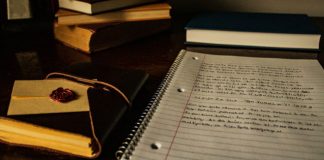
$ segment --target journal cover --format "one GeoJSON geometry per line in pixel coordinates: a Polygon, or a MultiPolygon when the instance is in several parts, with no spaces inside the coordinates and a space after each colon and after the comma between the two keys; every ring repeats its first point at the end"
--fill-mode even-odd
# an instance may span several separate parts
{"type": "MultiPolygon", "coordinates": [[[[105,140],[112,130],[117,124],[123,115],[129,107],[122,97],[110,91],[105,91],[99,87],[94,88],[89,88],[86,90],[88,98],[89,107],[89,111],[85,111],[54,113],[18,115],[12,115],[4,116],[13,119],[30,123],[41,126],[49,127],[49,128],[83,135],[87,137],[92,137],[92,127],[91,123],[93,123],[95,134],[101,144],[103,144],[105,140]],[[92,122],[90,121],[89,112],[91,112],[92,122]]],[[[81,64],[68,69],[65,72],[73,75],[80,76],[90,79],[95,79],[99,81],[108,82],[117,87],[127,96],[130,101],[134,99],[137,93],[144,83],[148,76],[146,73],[139,71],[129,71],[104,67],[104,68],[95,66],[88,64],[81,64]]],[[[31,146],[27,145],[8,145],[0,144],[0,157],[36,157],[44,155],[51,155],[49,158],[53,157],[54,159],[58,156],[62,156],[64,157],[69,154],[58,154],[52,151],[48,152],[46,148],[40,148],[43,152],[30,152],[31,146]]],[[[7,113],[0,113],[3,116],[7,113]]]]}

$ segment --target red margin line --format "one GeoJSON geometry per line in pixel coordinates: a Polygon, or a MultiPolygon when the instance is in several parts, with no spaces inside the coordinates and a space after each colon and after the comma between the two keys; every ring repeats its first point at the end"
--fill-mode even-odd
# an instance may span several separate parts
{"type": "MultiPolygon", "coordinates": [[[[166,155],[165,160],[167,160],[173,144],[179,128],[180,126],[181,121],[183,117],[185,111],[188,105],[189,101],[191,98],[191,97],[193,90],[194,86],[196,83],[198,75],[201,69],[201,65],[200,67],[195,80],[192,88],[188,99],[186,103],[185,107],[182,113],[181,118],[179,121],[178,126],[177,124],[177,128],[174,135],[169,148],[168,147],[168,151],[166,155]]],[[[201,64],[203,64],[205,59],[205,54],[204,56],[201,64]]]]}

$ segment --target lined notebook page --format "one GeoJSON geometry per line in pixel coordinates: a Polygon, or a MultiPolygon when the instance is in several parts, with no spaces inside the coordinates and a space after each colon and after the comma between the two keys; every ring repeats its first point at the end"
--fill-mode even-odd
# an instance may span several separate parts
{"type": "Polygon", "coordinates": [[[194,160],[210,159],[249,160],[260,159],[265,160],[282,159],[295,160],[324,159],[324,72],[317,60],[285,59],[226,56],[210,55],[185,51],[185,55],[167,89],[163,95],[154,115],[130,158],[134,160],[138,159],[145,160],[179,160],[183,159],[194,160]]]}

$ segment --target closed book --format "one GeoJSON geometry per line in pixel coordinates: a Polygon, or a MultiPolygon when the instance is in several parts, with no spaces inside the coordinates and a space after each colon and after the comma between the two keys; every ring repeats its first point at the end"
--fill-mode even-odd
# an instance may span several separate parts
{"type": "Polygon", "coordinates": [[[170,19],[170,10],[171,8],[169,4],[164,2],[160,2],[162,3],[146,4],[148,5],[137,6],[130,8],[101,13],[100,14],[90,15],[80,13],[62,9],[58,10],[57,15],[56,13],[57,20],[57,24],[60,25],[76,25],[81,24],[104,23],[118,22],[137,21],[149,20],[166,19],[170,19]]]}
{"type": "Polygon", "coordinates": [[[126,7],[143,4],[148,3],[157,2],[157,0],[59,0],[59,7],[84,13],[89,14],[93,14],[107,11],[112,10],[114,10],[126,7]]]}
{"type": "Polygon", "coordinates": [[[171,23],[169,19],[165,20],[155,20],[135,22],[112,23],[106,24],[93,24],[73,26],[56,26],[54,29],[55,38],[68,46],[82,51],[87,53],[91,53],[99,51],[120,45],[138,39],[160,32],[169,28],[171,23]]]}
{"type": "Polygon", "coordinates": [[[212,14],[206,14],[200,15],[192,19],[186,26],[186,43],[191,44],[218,45],[225,46],[252,47],[301,50],[312,50],[316,51],[319,50],[319,44],[321,35],[316,27],[312,23],[307,15],[299,14],[281,14],[259,13],[216,13],[212,14]]]}
{"type": "MultiPolygon", "coordinates": [[[[1,113],[0,124],[0,140],[5,144],[1,144],[1,148],[22,147],[23,149],[28,148],[35,149],[22,154],[46,154],[52,156],[65,156],[89,158],[94,158],[99,156],[101,148],[107,138],[129,107],[121,97],[112,90],[108,91],[96,84],[95,87],[86,87],[81,84],[77,84],[68,80],[57,77],[53,79],[43,80],[24,80],[16,81],[14,86],[10,103],[7,113],[1,113]],[[77,95],[77,99],[64,103],[60,103],[52,100],[47,96],[42,97],[44,91],[51,90],[54,84],[58,84],[58,87],[64,87],[69,86],[77,95]],[[87,108],[82,108],[83,104],[88,104],[87,108]],[[28,88],[29,86],[30,90],[22,89],[28,88]],[[44,152],[34,152],[39,150],[44,152]]],[[[147,74],[140,71],[130,71],[108,68],[100,68],[88,65],[84,65],[80,67],[76,67],[68,73],[73,73],[73,75],[81,75],[89,79],[96,79],[101,82],[109,83],[120,89],[127,96],[130,101],[132,101],[147,78],[147,74]]],[[[10,157],[11,153],[7,152],[4,148],[0,153],[2,157],[10,157]]]]}

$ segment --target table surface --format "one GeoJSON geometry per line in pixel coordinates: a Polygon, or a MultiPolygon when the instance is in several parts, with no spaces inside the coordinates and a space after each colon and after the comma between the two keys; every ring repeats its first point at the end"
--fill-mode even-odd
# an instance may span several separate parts
{"type": "MultiPolygon", "coordinates": [[[[61,70],[72,65],[85,62],[103,66],[109,66],[117,68],[141,70],[146,72],[150,75],[145,85],[134,102],[134,109],[127,114],[127,118],[124,119],[121,126],[117,127],[112,135],[113,139],[108,141],[109,147],[105,148],[103,156],[111,159],[114,151],[126,135],[127,131],[136,117],[146,105],[168,70],[173,61],[181,49],[186,49],[187,46],[184,45],[185,37],[184,25],[188,19],[180,17],[172,20],[172,26],[170,30],[164,31],[155,35],[128,43],[124,45],[89,55],[65,46],[58,42],[56,42],[50,34],[34,33],[30,37],[30,33],[10,36],[6,40],[5,45],[1,47],[0,62],[0,89],[0,113],[4,112],[1,106],[8,105],[12,86],[15,79],[42,79],[47,73],[61,70]]],[[[31,155],[0,145],[0,159],[36,159],[34,154],[31,155]]],[[[280,54],[285,52],[289,53],[294,51],[281,51],[254,49],[226,48],[218,47],[213,49],[213,52],[216,52],[228,54],[235,53],[235,54],[255,52],[256,53],[270,53],[275,52],[280,54]]],[[[319,26],[322,35],[324,31],[323,18],[313,18],[314,22],[319,26]]],[[[323,67],[324,62],[323,57],[324,43],[322,39],[320,46],[322,50],[319,54],[318,58],[323,67]]]]}

